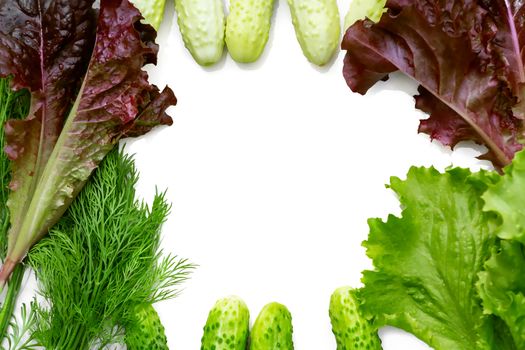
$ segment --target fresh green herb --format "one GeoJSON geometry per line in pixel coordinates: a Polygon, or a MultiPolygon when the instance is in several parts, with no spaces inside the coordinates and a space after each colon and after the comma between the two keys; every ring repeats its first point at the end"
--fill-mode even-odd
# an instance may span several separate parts
{"type": "Polygon", "coordinates": [[[21,308],[19,317],[14,317],[13,321],[10,323],[11,331],[8,336],[7,339],[8,350],[36,350],[40,348],[38,344],[33,337],[33,332],[36,326],[36,316],[33,309],[31,308],[27,310],[26,304],[23,304],[21,308]]]}
{"type": "Polygon", "coordinates": [[[51,230],[50,235],[34,248],[29,255],[30,265],[35,269],[39,284],[39,291],[46,301],[35,306],[37,322],[36,339],[48,349],[89,349],[91,345],[100,348],[119,339],[125,327],[130,327],[134,321],[134,313],[137,305],[150,304],[176,296],[178,292],[176,287],[187,278],[193,266],[186,261],[172,256],[163,257],[159,248],[161,227],[171,209],[161,194],[156,195],[150,207],[136,200],[134,187],[137,180],[137,173],[132,159],[117,150],[111,152],[57,225],[51,230]]]}

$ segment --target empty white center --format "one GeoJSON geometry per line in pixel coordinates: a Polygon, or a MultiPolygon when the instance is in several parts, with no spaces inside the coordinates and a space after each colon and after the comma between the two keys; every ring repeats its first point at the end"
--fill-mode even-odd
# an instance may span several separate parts
{"type": "MultiPolygon", "coordinates": [[[[399,213],[398,201],[384,186],[392,175],[403,177],[411,165],[435,165],[440,169],[454,161],[464,165],[472,157],[452,155],[416,132],[419,119],[425,116],[414,109],[415,84],[397,75],[390,82],[378,84],[366,97],[351,93],[342,76],[342,52],[330,68],[317,69],[306,61],[296,40],[286,2],[281,2],[277,7],[269,43],[261,60],[255,65],[238,65],[228,57],[212,69],[204,69],[197,65],[183,46],[177,24],[168,20],[161,29],[159,65],[150,69],[152,80],[162,87],[169,83],[179,99],[178,106],[169,110],[176,123],[171,127],[162,129],[128,145],[128,150],[135,155],[140,174],[139,193],[147,200],[152,198],[156,186],[161,190],[168,189],[168,199],[173,205],[172,215],[164,227],[164,249],[200,265],[179,298],[159,305],[158,309],[166,327],[171,349],[198,349],[208,311],[219,297],[236,294],[247,302],[254,320],[262,306],[271,301],[277,301],[287,305],[293,316],[295,348],[303,350],[335,349],[328,313],[329,298],[333,290],[344,285],[360,286],[361,270],[371,267],[361,243],[368,235],[367,217],[385,217],[389,213],[399,213]]],[[[385,349],[429,349],[404,333],[390,331],[382,333],[385,349]]],[[[340,9],[346,9],[350,1],[340,1],[340,9]]],[[[170,2],[167,11],[174,10],[170,2]]]]}

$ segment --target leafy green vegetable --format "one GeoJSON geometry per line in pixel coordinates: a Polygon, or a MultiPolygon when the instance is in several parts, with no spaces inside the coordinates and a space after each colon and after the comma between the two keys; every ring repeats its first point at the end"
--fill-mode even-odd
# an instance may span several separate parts
{"type": "Polygon", "coordinates": [[[123,327],[132,325],[137,305],[149,304],[175,296],[178,292],[174,288],[186,279],[193,266],[170,255],[163,258],[159,249],[161,227],[169,212],[169,207],[162,194],[156,195],[151,207],[136,201],[134,186],[137,180],[137,175],[132,159],[115,149],[109,154],[63,217],[50,233],[49,237],[40,242],[29,254],[29,263],[34,267],[39,284],[39,291],[46,301],[35,305],[37,321],[36,339],[48,349],[86,349],[95,344],[102,346],[116,340],[123,327]]]}
{"type": "Polygon", "coordinates": [[[484,313],[497,315],[506,322],[509,328],[515,343],[518,349],[523,349],[525,346],[525,281],[523,277],[525,274],[525,258],[524,247],[520,242],[502,241],[499,250],[495,247],[492,257],[485,263],[485,269],[479,276],[478,290],[483,302],[484,313]]]}
{"type": "Polygon", "coordinates": [[[0,2],[0,13],[4,15],[0,24],[0,76],[13,74],[13,87],[30,89],[31,95],[31,114],[23,120],[9,120],[5,127],[7,143],[5,149],[11,161],[12,176],[8,204],[11,222],[7,257],[0,273],[0,286],[7,281],[13,269],[25,256],[32,245],[39,241],[60,218],[100,162],[122,137],[143,135],[158,124],[171,124],[171,119],[164,111],[177,101],[169,87],[161,93],[156,86],[149,84],[147,73],[142,69],[144,65],[156,62],[158,47],[154,41],[156,33],[151,26],[140,24],[141,13],[126,0],[101,0],[98,21],[92,0],[65,1],[51,0],[42,8],[31,2],[0,2]]]}
{"type": "Polygon", "coordinates": [[[11,331],[7,338],[7,350],[36,350],[41,348],[35,340],[32,333],[36,326],[36,315],[31,307],[28,312],[26,304],[23,304],[21,308],[19,317],[14,317],[14,320],[10,323],[11,331]]]}
{"type": "Polygon", "coordinates": [[[400,218],[391,215],[386,222],[376,219],[369,220],[370,232],[368,240],[364,243],[369,257],[373,259],[375,271],[365,271],[363,279],[365,286],[361,293],[363,309],[368,316],[375,316],[376,325],[392,325],[412,333],[437,350],[501,349],[498,336],[495,331],[495,320],[484,314],[475,286],[478,276],[495,242],[493,216],[482,211],[483,205],[481,195],[497,178],[497,174],[484,172],[474,174],[464,169],[451,169],[442,174],[435,169],[412,168],[405,181],[395,178],[391,179],[391,187],[398,195],[404,209],[400,218]]]}
{"type": "Polygon", "coordinates": [[[356,22],[347,30],[341,47],[346,51],[343,73],[347,83],[353,91],[364,94],[379,81],[388,79],[390,73],[397,71],[410,77],[419,84],[416,107],[430,116],[421,121],[419,131],[453,148],[462,141],[473,141],[486,146],[488,151],[480,158],[490,160],[499,168],[509,165],[515,153],[523,148],[523,140],[525,107],[522,88],[525,81],[525,71],[523,57],[525,38],[525,2],[514,0],[389,0],[386,4],[387,10],[377,23],[368,20],[356,22]]]}
{"type": "Polygon", "coordinates": [[[478,286],[479,293],[483,301],[484,311],[488,314],[493,314],[502,318],[509,327],[516,345],[520,349],[525,348],[525,248],[523,244],[525,240],[525,222],[524,218],[525,212],[523,208],[524,201],[523,197],[525,181],[525,152],[518,152],[511,165],[504,169],[505,173],[500,178],[498,182],[490,186],[483,196],[485,203],[484,210],[497,213],[500,225],[497,230],[497,235],[503,239],[498,246],[494,247],[491,258],[485,264],[485,270],[480,273],[480,280],[478,286]]]}
{"type": "Polygon", "coordinates": [[[4,152],[5,142],[5,133],[3,132],[5,124],[9,119],[21,119],[25,117],[29,110],[29,94],[25,89],[18,92],[12,91],[10,87],[10,79],[0,79],[0,258],[4,260],[7,252],[7,231],[9,227],[9,211],[7,205],[7,201],[9,193],[8,185],[10,181],[11,174],[10,169],[10,163],[6,153],[4,152]]]}
{"type": "MultiPolygon", "coordinates": [[[[10,181],[10,168],[9,159],[4,151],[5,143],[5,135],[2,131],[7,120],[10,119],[18,120],[23,118],[27,115],[30,103],[28,91],[24,90],[16,92],[10,89],[10,79],[0,79],[0,257],[3,261],[6,256],[8,243],[7,236],[9,225],[9,213],[7,205],[7,200],[9,193],[8,185],[10,181]]],[[[6,333],[10,324],[12,325],[12,316],[15,308],[16,300],[20,290],[25,270],[24,265],[19,265],[14,271],[10,280],[9,280],[6,293],[0,309],[0,343],[5,336],[12,336],[17,333],[6,333]]],[[[10,344],[9,349],[14,349],[10,344]]],[[[13,331],[17,330],[13,327],[11,327],[13,331]]],[[[11,342],[8,337],[9,345],[11,342]]]]}
{"type": "Polygon", "coordinates": [[[130,325],[126,326],[125,330],[126,334],[125,339],[127,350],[168,350],[167,341],[164,328],[156,311],[151,304],[145,304],[143,305],[139,305],[135,310],[133,319],[130,325]]]}
{"type": "Polygon", "coordinates": [[[150,24],[157,30],[159,29],[162,20],[164,15],[166,0],[132,0],[132,3],[139,9],[141,13],[144,17],[146,22],[150,24]]]}
{"type": "Polygon", "coordinates": [[[498,226],[497,233],[500,238],[517,240],[525,244],[525,210],[523,197],[525,186],[525,152],[520,152],[516,154],[515,161],[505,169],[505,174],[498,183],[494,184],[483,196],[485,203],[484,210],[497,212],[501,218],[501,225],[498,226]]]}
{"type": "Polygon", "coordinates": [[[359,20],[363,20],[367,18],[377,23],[380,20],[383,13],[386,12],[385,6],[386,4],[386,0],[352,0],[349,10],[345,18],[344,28],[347,29],[352,25],[359,20]]]}

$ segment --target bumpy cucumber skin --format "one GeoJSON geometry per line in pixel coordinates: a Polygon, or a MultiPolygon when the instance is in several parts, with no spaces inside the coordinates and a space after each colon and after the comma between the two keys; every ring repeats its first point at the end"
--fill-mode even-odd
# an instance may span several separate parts
{"type": "Polygon", "coordinates": [[[169,350],[167,343],[167,339],[165,335],[165,330],[156,311],[151,304],[139,306],[135,311],[134,320],[126,329],[125,341],[128,350],[169,350]]]}
{"type": "Polygon", "coordinates": [[[211,310],[206,323],[202,340],[201,350],[245,350],[247,343],[249,331],[249,311],[245,303],[238,297],[232,296],[219,300],[211,310]]]}
{"type": "Polygon", "coordinates": [[[305,56],[310,62],[319,66],[323,66],[329,62],[338,48],[340,43],[341,31],[340,16],[336,0],[288,0],[296,35],[305,56]]]}
{"type": "Polygon", "coordinates": [[[236,61],[240,63],[249,63],[257,61],[263,52],[269,37],[274,4],[274,0],[230,0],[230,12],[227,18],[226,31],[226,44],[231,57],[236,61]]]}
{"type": "Polygon", "coordinates": [[[352,25],[359,20],[367,18],[371,20],[376,23],[380,21],[382,15],[385,11],[386,0],[352,0],[349,10],[345,18],[344,25],[344,29],[346,30],[352,25]]]}
{"type": "Polygon", "coordinates": [[[165,6],[166,0],[132,0],[132,2],[141,12],[145,19],[146,23],[151,24],[157,31],[159,28],[164,15],[165,6]]]}
{"type": "Polygon", "coordinates": [[[175,7],[177,12],[180,31],[185,45],[197,63],[203,66],[209,66],[219,61],[222,56],[224,47],[225,23],[224,5],[222,0],[175,0],[175,7]]]}
{"type": "Polygon", "coordinates": [[[290,311],[283,305],[275,302],[269,304],[264,307],[258,316],[252,328],[250,339],[250,350],[294,350],[293,339],[292,317],[290,311]]]}
{"type": "Polygon", "coordinates": [[[329,312],[333,332],[336,338],[337,346],[337,350],[382,350],[381,341],[376,330],[368,320],[363,317],[359,310],[358,291],[349,287],[343,287],[336,290],[331,296],[329,312]]]}

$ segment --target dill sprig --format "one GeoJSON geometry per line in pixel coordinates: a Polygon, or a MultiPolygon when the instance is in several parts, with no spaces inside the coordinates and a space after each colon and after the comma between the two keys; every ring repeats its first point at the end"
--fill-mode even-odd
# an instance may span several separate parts
{"type": "Polygon", "coordinates": [[[116,340],[119,331],[134,319],[132,314],[138,304],[152,303],[176,296],[179,284],[187,279],[193,267],[185,260],[163,255],[159,247],[161,227],[171,209],[162,193],[156,195],[150,208],[135,199],[135,186],[138,176],[132,158],[115,149],[106,158],[61,220],[51,231],[49,236],[31,250],[29,257],[30,264],[35,270],[39,285],[39,292],[46,301],[35,305],[37,322],[35,337],[48,350],[88,349],[92,346],[100,349],[116,340]]]}
{"type": "Polygon", "coordinates": [[[31,307],[28,312],[26,304],[23,304],[21,308],[19,317],[13,317],[13,320],[10,322],[11,330],[7,337],[8,350],[35,350],[40,349],[39,345],[34,341],[32,333],[36,326],[36,319],[34,311],[31,307]]]}

